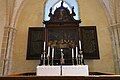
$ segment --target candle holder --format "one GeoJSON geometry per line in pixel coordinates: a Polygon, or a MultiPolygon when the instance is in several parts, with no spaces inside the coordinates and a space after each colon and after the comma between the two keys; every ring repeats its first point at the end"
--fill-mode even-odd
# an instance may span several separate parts
{"type": "Polygon", "coordinates": [[[44,49],[43,56],[44,54],[43,61],[43,65],[45,65],[45,55],[46,53],[44,49]]]}
{"type": "Polygon", "coordinates": [[[78,54],[78,65],[81,65],[80,58],[80,54],[78,54]]]}
{"type": "Polygon", "coordinates": [[[76,57],[76,65],[78,65],[78,57],[76,57]]]}
{"type": "Polygon", "coordinates": [[[48,63],[47,61],[47,65],[51,65],[49,63],[50,59],[49,61],[50,55],[50,46],[48,46],[48,48],[47,59],[48,63]]]}
{"type": "Polygon", "coordinates": [[[72,47],[72,63],[74,66],[74,49],[72,47]]]}
{"type": "Polygon", "coordinates": [[[49,56],[47,56],[47,59],[48,61],[47,65],[49,65],[49,56]]]}
{"type": "Polygon", "coordinates": [[[39,66],[40,65],[44,64],[42,62],[43,58],[43,54],[41,54],[40,58],[41,57],[40,62],[39,66]]]}
{"type": "Polygon", "coordinates": [[[52,57],[52,65],[53,67],[53,63],[54,57],[52,57]]]}
{"type": "Polygon", "coordinates": [[[52,67],[53,65],[54,61],[53,63],[54,59],[54,46],[52,49],[52,67]]]}
{"type": "Polygon", "coordinates": [[[72,57],[72,63],[74,66],[74,57],[72,57]]]}
{"type": "Polygon", "coordinates": [[[61,65],[64,64],[64,58],[63,49],[61,49],[61,60],[60,58],[61,65]]]}
{"type": "Polygon", "coordinates": [[[80,53],[79,56],[79,61],[80,65],[85,65],[84,61],[83,52],[81,49],[79,52],[80,53]]]}
{"type": "Polygon", "coordinates": [[[76,65],[78,65],[78,47],[76,45],[76,65]]]}

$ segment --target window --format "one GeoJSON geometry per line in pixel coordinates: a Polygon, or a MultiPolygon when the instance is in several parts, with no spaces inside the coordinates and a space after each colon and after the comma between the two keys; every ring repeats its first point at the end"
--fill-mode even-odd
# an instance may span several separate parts
{"type": "MultiPolygon", "coordinates": [[[[62,0],[51,0],[47,0],[45,4],[44,15],[44,20],[46,21],[50,19],[48,15],[49,13],[50,8],[52,7],[53,12],[52,13],[54,12],[56,8],[60,7],[61,3],[62,0]]],[[[74,5],[74,11],[76,15],[75,17],[74,15],[74,19],[79,20],[79,11],[78,4],[76,0],[63,0],[64,1],[63,6],[66,7],[71,11],[71,9],[74,5]]]]}

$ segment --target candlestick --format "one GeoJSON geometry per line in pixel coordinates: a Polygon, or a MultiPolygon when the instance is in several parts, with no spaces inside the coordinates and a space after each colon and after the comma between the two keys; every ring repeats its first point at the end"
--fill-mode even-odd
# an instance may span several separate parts
{"type": "Polygon", "coordinates": [[[74,58],[74,49],[72,47],[72,58],[74,58]]]}
{"type": "Polygon", "coordinates": [[[47,57],[51,56],[50,55],[50,46],[48,46],[48,52],[47,57]]]}
{"type": "Polygon", "coordinates": [[[44,53],[44,59],[45,57],[45,51],[44,53]]]}
{"type": "Polygon", "coordinates": [[[76,47],[76,59],[78,56],[78,47],[76,47]]]}
{"type": "Polygon", "coordinates": [[[54,48],[52,48],[52,59],[54,56],[54,48]]]}
{"type": "Polygon", "coordinates": [[[64,60],[63,55],[64,57],[63,50],[62,48],[61,50],[61,61],[60,59],[61,64],[64,64],[64,60]]]}
{"type": "Polygon", "coordinates": [[[79,47],[81,51],[81,41],[79,39],[79,47]]]}
{"type": "Polygon", "coordinates": [[[64,54],[63,53],[63,49],[61,49],[61,57],[62,59],[64,54]]]}
{"type": "Polygon", "coordinates": [[[44,57],[43,61],[43,65],[45,65],[45,50],[43,53],[44,57]]]}
{"type": "Polygon", "coordinates": [[[45,48],[46,44],[44,40],[44,42],[44,50],[45,52],[45,48]]]}

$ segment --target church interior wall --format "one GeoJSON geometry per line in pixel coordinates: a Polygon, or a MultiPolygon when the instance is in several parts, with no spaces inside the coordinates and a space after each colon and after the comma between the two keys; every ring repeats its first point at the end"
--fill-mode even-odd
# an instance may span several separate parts
{"type": "Polygon", "coordinates": [[[19,73],[26,72],[35,72],[36,68],[36,67],[39,63],[39,61],[37,60],[26,60],[27,47],[28,31],[29,27],[39,27],[43,26],[42,21],[43,23],[43,15],[44,1],[41,1],[41,2],[38,0],[26,0],[19,16],[16,26],[17,32],[16,34],[14,46],[13,53],[12,68],[10,72],[12,73],[16,73],[21,72],[19,73]],[[21,68],[18,68],[19,67],[21,68]]]}
{"type": "MultiPolygon", "coordinates": [[[[0,0],[0,4],[1,2],[0,7],[0,52],[1,52],[2,42],[4,31],[4,29],[6,21],[6,4],[5,0],[0,0]]],[[[0,73],[1,75],[2,65],[2,61],[0,57],[0,73]]],[[[1,53],[0,54],[1,56],[1,53]]]]}
{"type": "MultiPolygon", "coordinates": [[[[25,0],[25,2],[21,11],[19,15],[18,19],[16,23],[16,27],[17,31],[15,37],[13,49],[12,58],[12,62],[11,66],[10,74],[17,73],[31,72],[35,72],[36,71],[36,67],[39,63],[39,61],[37,60],[26,60],[27,46],[28,33],[28,29],[30,26],[35,27],[37,26],[41,27],[43,26],[42,21],[43,23],[44,7],[45,0],[25,0]]],[[[100,59],[94,60],[85,60],[85,63],[88,64],[90,72],[100,72],[111,73],[115,73],[114,69],[114,65],[112,51],[111,41],[109,31],[107,27],[108,27],[108,23],[106,15],[103,9],[98,1],[99,0],[78,0],[79,7],[79,11],[80,17],[82,21],[81,25],[84,26],[95,26],[97,27],[97,31],[98,41],[99,47],[100,59]]],[[[5,4],[1,5],[0,6],[0,17],[2,17],[0,21],[0,27],[3,29],[4,27],[3,26],[5,22],[4,17],[1,16],[5,16],[4,11],[5,6],[2,6],[5,4]]],[[[2,42],[3,30],[1,30],[0,28],[0,43],[2,42]]],[[[1,0],[3,4],[3,0],[1,0]]]]}
{"type": "Polygon", "coordinates": [[[104,10],[101,6],[99,2],[96,0],[92,0],[88,2],[87,1],[89,0],[79,0],[80,10],[81,17],[82,23],[81,25],[95,25],[97,28],[98,43],[99,47],[100,56],[100,60],[88,60],[86,61],[89,66],[90,70],[90,71],[94,71],[97,72],[95,71],[102,72],[106,72],[110,73],[108,72],[114,73],[114,65],[113,58],[112,49],[110,35],[108,28],[109,23],[107,19],[107,15],[106,17],[104,10]],[[107,66],[107,70],[106,68],[107,66]]]}

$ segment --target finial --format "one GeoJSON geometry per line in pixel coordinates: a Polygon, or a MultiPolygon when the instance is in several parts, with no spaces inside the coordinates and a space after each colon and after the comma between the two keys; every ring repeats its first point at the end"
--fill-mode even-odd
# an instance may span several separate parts
{"type": "Polygon", "coordinates": [[[63,2],[65,1],[62,0],[61,5],[62,8],[63,6],[63,2]]]}
{"type": "Polygon", "coordinates": [[[52,6],[50,9],[50,12],[48,16],[50,17],[52,14],[52,6]]]}
{"type": "Polygon", "coordinates": [[[52,6],[50,9],[50,13],[52,13],[52,6]]]}
{"type": "Polygon", "coordinates": [[[74,5],[72,8],[72,15],[75,16],[76,15],[74,11],[74,5]]]}

